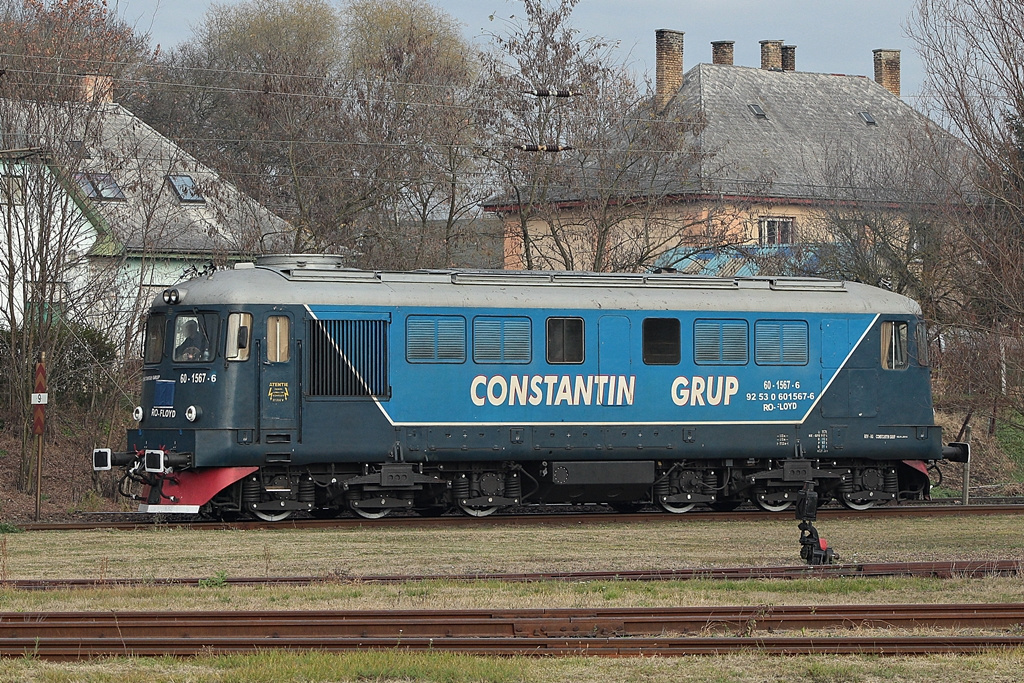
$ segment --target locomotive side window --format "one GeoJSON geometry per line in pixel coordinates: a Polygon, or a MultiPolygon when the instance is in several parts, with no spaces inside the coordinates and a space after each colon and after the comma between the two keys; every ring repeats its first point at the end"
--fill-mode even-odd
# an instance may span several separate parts
{"type": "Polygon", "coordinates": [[[918,322],[915,327],[915,334],[917,354],[917,362],[922,367],[927,367],[930,365],[929,350],[927,327],[923,322],[918,322]]]}
{"type": "Polygon", "coordinates": [[[529,363],[532,357],[531,320],[524,317],[476,317],[473,322],[473,360],[478,363],[529,363]]]}
{"type": "Polygon", "coordinates": [[[226,349],[225,358],[230,361],[245,361],[249,359],[251,343],[252,315],[248,313],[232,313],[228,315],[226,349]]]}
{"type": "Polygon", "coordinates": [[[650,365],[677,365],[681,359],[681,348],[680,323],[678,319],[672,318],[648,318],[643,321],[643,363],[650,365]]]}
{"type": "Polygon", "coordinates": [[[748,361],[748,323],[744,320],[697,320],[694,324],[694,348],[695,362],[699,365],[715,364],[734,365],[745,365],[748,361]]]}
{"type": "Polygon", "coordinates": [[[153,314],[148,318],[145,331],[144,354],[144,362],[148,364],[154,363],[158,363],[163,359],[166,331],[166,316],[162,314],[153,314]]]}
{"type": "Polygon", "coordinates": [[[909,364],[908,351],[908,326],[907,322],[891,321],[884,321],[881,328],[882,354],[882,365],[885,370],[902,370],[907,368],[909,364]]]}
{"type": "Polygon", "coordinates": [[[808,336],[808,327],[806,321],[768,321],[762,320],[755,323],[755,360],[758,365],[806,365],[809,359],[808,336]]]}
{"type": "Polygon", "coordinates": [[[571,363],[577,364],[584,362],[584,326],[582,318],[548,318],[546,325],[546,358],[548,363],[566,364],[571,363]]]}
{"type": "Polygon", "coordinates": [[[407,358],[409,362],[462,363],[466,358],[466,320],[460,316],[425,316],[417,315],[408,317],[406,325],[407,341],[407,358]]]}
{"type": "Polygon", "coordinates": [[[267,317],[267,361],[271,363],[284,363],[290,360],[290,322],[288,316],[272,315],[267,317]]]}
{"type": "Polygon", "coordinates": [[[173,359],[177,362],[206,362],[212,360],[214,353],[214,345],[212,341],[217,338],[218,315],[213,313],[192,313],[178,315],[175,321],[174,334],[174,346],[173,359]]]}

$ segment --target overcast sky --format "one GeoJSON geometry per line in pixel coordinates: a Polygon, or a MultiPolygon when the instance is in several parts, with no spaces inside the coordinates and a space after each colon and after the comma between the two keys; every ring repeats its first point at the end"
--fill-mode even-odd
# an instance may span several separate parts
{"type": "MultiPolygon", "coordinates": [[[[711,40],[735,40],[735,64],[756,67],[760,65],[760,40],[779,39],[796,46],[796,69],[806,71],[873,76],[872,50],[879,48],[902,50],[902,97],[913,105],[921,89],[923,68],[905,29],[914,8],[915,0],[581,0],[573,14],[572,23],[584,35],[599,35],[619,43],[623,55],[638,73],[654,76],[654,31],[661,28],[684,31],[684,68],[711,61],[711,40]]],[[[151,34],[153,42],[169,48],[188,38],[213,0],[113,0],[110,4],[126,21],[151,34]]],[[[433,0],[432,4],[443,9],[463,24],[465,35],[485,45],[487,33],[503,32],[511,15],[523,16],[521,4],[510,0],[433,0]]],[[[234,4],[242,0],[219,0],[219,4],[234,4]]]]}

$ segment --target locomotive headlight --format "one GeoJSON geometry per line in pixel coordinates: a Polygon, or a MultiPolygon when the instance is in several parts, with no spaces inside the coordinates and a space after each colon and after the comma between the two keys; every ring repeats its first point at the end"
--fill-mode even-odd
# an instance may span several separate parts
{"type": "Polygon", "coordinates": [[[171,288],[163,291],[162,298],[165,304],[170,305],[175,305],[182,302],[185,296],[185,291],[177,288],[171,288]]]}
{"type": "Polygon", "coordinates": [[[202,413],[201,408],[191,405],[186,408],[185,415],[186,419],[190,422],[194,422],[198,420],[202,413]]]}
{"type": "Polygon", "coordinates": [[[144,412],[142,406],[136,406],[133,411],[132,415],[133,419],[137,422],[141,422],[143,420],[144,412]]]}

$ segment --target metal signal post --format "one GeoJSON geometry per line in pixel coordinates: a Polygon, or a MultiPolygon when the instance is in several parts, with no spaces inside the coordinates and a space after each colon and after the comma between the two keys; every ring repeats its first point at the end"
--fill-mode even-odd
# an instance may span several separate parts
{"type": "Polygon", "coordinates": [[[41,472],[43,457],[43,437],[45,426],[45,407],[48,402],[48,397],[46,383],[45,360],[45,352],[40,352],[39,361],[36,365],[34,391],[31,398],[31,402],[33,406],[33,434],[35,435],[37,452],[36,465],[35,505],[35,521],[39,521],[40,517],[41,491],[41,472]]]}

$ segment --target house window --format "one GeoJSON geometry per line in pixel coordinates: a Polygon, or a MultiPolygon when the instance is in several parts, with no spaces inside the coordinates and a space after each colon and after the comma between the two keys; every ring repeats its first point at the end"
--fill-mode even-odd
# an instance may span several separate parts
{"type": "Polygon", "coordinates": [[[766,119],[768,118],[766,113],[760,104],[752,103],[747,106],[757,119],[766,119]]]}
{"type": "Polygon", "coordinates": [[[198,189],[194,179],[190,175],[182,174],[172,174],[165,176],[180,201],[186,203],[205,203],[205,199],[198,189]]]}
{"type": "Polygon", "coordinates": [[[24,205],[25,195],[25,177],[18,175],[0,175],[0,204],[13,205],[24,205]]]}
{"type": "Polygon", "coordinates": [[[762,246],[769,246],[793,244],[795,235],[794,226],[794,219],[791,217],[761,217],[759,220],[759,244],[762,246]]]}
{"type": "Polygon", "coordinates": [[[548,363],[556,364],[569,363],[584,363],[584,324],[582,318],[559,318],[548,318],[546,325],[546,359],[548,363]]]}
{"type": "Polygon", "coordinates": [[[88,172],[81,172],[74,175],[75,180],[86,197],[97,200],[126,200],[125,196],[115,180],[110,173],[88,172]]]}

